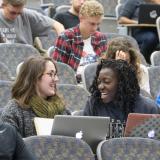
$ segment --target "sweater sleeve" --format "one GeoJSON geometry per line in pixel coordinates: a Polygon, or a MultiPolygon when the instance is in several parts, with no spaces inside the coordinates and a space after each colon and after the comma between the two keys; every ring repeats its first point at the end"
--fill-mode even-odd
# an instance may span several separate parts
{"type": "Polygon", "coordinates": [[[21,111],[18,110],[18,106],[17,105],[14,101],[15,100],[11,100],[5,107],[2,113],[1,118],[2,121],[11,125],[15,127],[16,127],[16,128],[20,133],[22,132],[20,128],[21,128],[20,125],[22,121],[22,118],[19,116],[22,114],[18,113],[21,111]]]}
{"type": "Polygon", "coordinates": [[[93,108],[92,99],[90,96],[86,103],[83,113],[84,116],[94,116],[93,113],[93,108]]]}

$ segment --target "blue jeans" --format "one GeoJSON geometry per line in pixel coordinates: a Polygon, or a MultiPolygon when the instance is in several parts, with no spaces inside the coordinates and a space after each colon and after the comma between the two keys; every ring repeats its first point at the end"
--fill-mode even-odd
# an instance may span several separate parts
{"type": "Polygon", "coordinates": [[[155,50],[159,42],[157,30],[156,29],[148,28],[145,28],[141,29],[135,29],[132,31],[132,35],[137,41],[141,52],[144,56],[147,62],[150,63],[150,57],[151,53],[155,50]]]}

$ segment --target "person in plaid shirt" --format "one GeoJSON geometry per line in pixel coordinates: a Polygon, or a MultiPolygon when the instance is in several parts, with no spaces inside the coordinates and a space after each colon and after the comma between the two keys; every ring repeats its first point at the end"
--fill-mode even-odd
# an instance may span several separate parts
{"type": "Polygon", "coordinates": [[[103,33],[96,31],[99,26],[102,20],[104,14],[104,10],[102,5],[97,1],[85,1],[81,7],[79,15],[80,23],[76,26],[67,30],[60,34],[56,41],[55,49],[53,53],[52,54],[53,58],[57,61],[65,63],[71,66],[76,72],[82,63],[82,66],[84,63],[80,61],[83,59],[84,60],[85,58],[85,64],[86,64],[86,60],[90,60],[93,62],[94,59],[96,59],[101,56],[102,52],[106,51],[106,43],[107,39],[105,35],[103,33]],[[97,58],[92,58],[95,56],[97,58]]]}

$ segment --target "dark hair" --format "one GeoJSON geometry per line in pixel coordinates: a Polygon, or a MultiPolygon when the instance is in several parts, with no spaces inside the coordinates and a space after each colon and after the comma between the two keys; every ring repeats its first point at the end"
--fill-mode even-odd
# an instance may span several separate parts
{"type": "Polygon", "coordinates": [[[89,90],[94,98],[95,99],[95,103],[99,103],[101,102],[100,93],[98,87],[98,82],[97,82],[99,75],[100,71],[105,68],[109,68],[113,70],[116,73],[118,81],[117,92],[113,101],[114,104],[119,106],[124,112],[127,117],[128,113],[133,112],[134,110],[134,105],[136,98],[136,96],[140,93],[140,89],[136,75],[135,68],[131,65],[126,62],[127,61],[122,60],[106,59],[102,59],[100,63],[98,64],[96,72],[96,75],[91,86],[89,90]]]}

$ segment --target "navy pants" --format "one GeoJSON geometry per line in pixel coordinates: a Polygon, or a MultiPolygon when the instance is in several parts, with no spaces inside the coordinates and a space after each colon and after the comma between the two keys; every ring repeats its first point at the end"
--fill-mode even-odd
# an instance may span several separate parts
{"type": "Polygon", "coordinates": [[[150,56],[153,51],[154,51],[159,43],[158,34],[156,29],[150,28],[145,28],[141,29],[135,29],[132,31],[132,35],[137,41],[141,52],[144,56],[147,62],[150,63],[150,56]]]}

